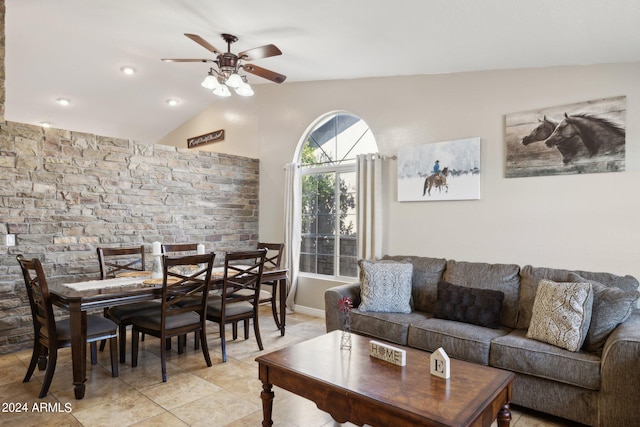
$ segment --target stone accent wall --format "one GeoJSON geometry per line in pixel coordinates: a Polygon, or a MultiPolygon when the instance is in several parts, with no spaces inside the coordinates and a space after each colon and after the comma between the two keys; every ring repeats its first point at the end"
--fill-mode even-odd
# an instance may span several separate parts
{"type": "MultiPolygon", "coordinates": [[[[204,243],[207,251],[216,252],[254,248],[258,238],[259,162],[255,159],[156,145],[145,145],[125,140],[4,121],[0,118],[0,355],[32,347],[31,315],[20,270],[15,257],[20,254],[41,259],[49,282],[59,282],[97,279],[99,270],[96,252],[98,246],[118,247],[145,244],[150,254],[152,241],[204,243]],[[4,245],[7,233],[16,234],[17,245],[13,248],[4,245]]],[[[0,107],[4,106],[4,3],[1,1],[0,72],[2,92],[0,107]]]]}
{"type": "Polygon", "coordinates": [[[5,65],[4,67],[5,59],[5,4],[4,0],[0,0],[0,123],[4,122],[5,102],[5,65]]]}

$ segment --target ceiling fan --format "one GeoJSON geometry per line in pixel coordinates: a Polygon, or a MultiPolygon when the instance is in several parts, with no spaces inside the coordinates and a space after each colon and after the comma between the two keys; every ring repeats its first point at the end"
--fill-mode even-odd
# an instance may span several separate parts
{"type": "Polygon", "coordinates": [[[285,75],[252,64],[248,64],[244,62],[283,54],[278,47],[272,44],[254,48],[235,54],[231,52],[231,44],[237,41],[237,37],[230,34],[220,34],[227,44],[227,52],[222,52],[198,35],[185,33],[186,36],[216,55],[216,59],[161,59],[165,62],[201,62],[206,63],[211,62],[216,64],[218,69],[211,67],[209,73],[201,85],[212,90],[214,94],[222,96],[230,96],[229,87],[233,88],[239,95],[248,96],[253,95],[253,91],[249,85],[245,76],[238,74],[242,69],[246,72],[277,83],[283,83],[286,79],[285,75]]]}

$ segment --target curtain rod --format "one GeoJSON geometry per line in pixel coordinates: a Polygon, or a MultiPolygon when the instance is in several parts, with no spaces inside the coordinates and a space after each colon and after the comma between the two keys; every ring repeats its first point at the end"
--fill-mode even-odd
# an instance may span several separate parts
{"type": "MultiPolygon", "coordinates": [[[[374,155],[375,157],[376,158],[384,160],[397,160],[397,156],[395,155],[390,155],[392,156],[375,153],[369,153],[369,155],[374,155]]],[[[335,161],[327,161],[323,162],[314,163],[311,165],[323,165],[327,164],[336,163],[335,161]]],[[[339,164],[345,161],[354,161],[357,159],[355,158],[348,158],[350,159],[345,159],[341,160],[339,164]]],[[[305,165],[299,164],[297,164],[297,167],[301,167],[305,165]]]]}

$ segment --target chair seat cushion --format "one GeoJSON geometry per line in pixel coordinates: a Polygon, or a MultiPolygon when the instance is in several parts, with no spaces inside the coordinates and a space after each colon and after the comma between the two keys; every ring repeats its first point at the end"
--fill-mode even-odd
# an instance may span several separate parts
{"type": "MultiPolygon", "coordinates": [[[[268,291],[260,289],[259,300],[259,302],[262,302],[271,301],[273,297],[272,293],[268,291]]],[[[253,292],[247,289],[243,289],[236,292],[232,295],[228,295],[233,298],[233,295],[239,295],[244,297],[253,295],[253,292]]]]}
{"type": "MultiPolygon", "coordinates": [[[[243,314],[249,314],[253,313],[254,309],[253,305],[246,301],[242,301],[235,303],[227,303],[225,306],[225,316],[235,316],[243,314]]],[[[216,317],[220,318],[221,314],[221,299],[216,299],[208,303],[207,310],[207,316],[216,317]]]]}
{"type": "MultiPolygon", "coordinates": [[[[87,342],[91,342],[116,336],[117,324],[112,321],[101,316],[93,315],[87,315],[87,342]]],[[[71,337],[70,330],[70,320],[68,319],[56,320],[56,328],[58,337],[58,341],[70,341],[71,337]]],[[[43,333],[46,337],[46,330],[43,330],[43,333]]]]}
{"type": "MultiPolygon", "coordinates": [[[[189,325],[200,324],[200,316],[194,312],[187,312],[174,315],[166,316],[165,327],[168,330],[183,327],[189,325]]],[[[155,312],[150,312],[133,318],[131,322],[136,327],[152,330],[160,331],[161,327],[161,311],[160,309],[155,312]]]]}
{"type": "Polygon", "coordinates": [[[129,322],[133,318],[143,314],[149,311],[159,310],[161,303],[157,301],[146,301],[137,303],[121,305],[112,307],[107,310],[107,317],[113,320],[117,323],[129,322]]]}

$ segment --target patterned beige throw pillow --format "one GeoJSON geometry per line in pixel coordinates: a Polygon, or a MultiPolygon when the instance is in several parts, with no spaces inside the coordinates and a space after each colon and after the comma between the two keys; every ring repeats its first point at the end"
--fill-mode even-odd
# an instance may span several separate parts
{"type": "Polygon", "coordinates": [[[358,263],[360,267],[361,295],[361,302],[357,309],[363,312],[383,312],[408,313],[412,311],[410,303],[411,299],[413,265],[410,259],[400,261],[380,260],[376,261],[360,259],[358,263]]]}
{"type": "Polygon", "coordinates": [[[532,318],[526,337],[551,344],[574,352],[580,349],[585,339],[590,323],[593,300],[593,293],[590,283],[558,283],[548,280],[541,280],[538,286],[533,308],[532,318]]]}

